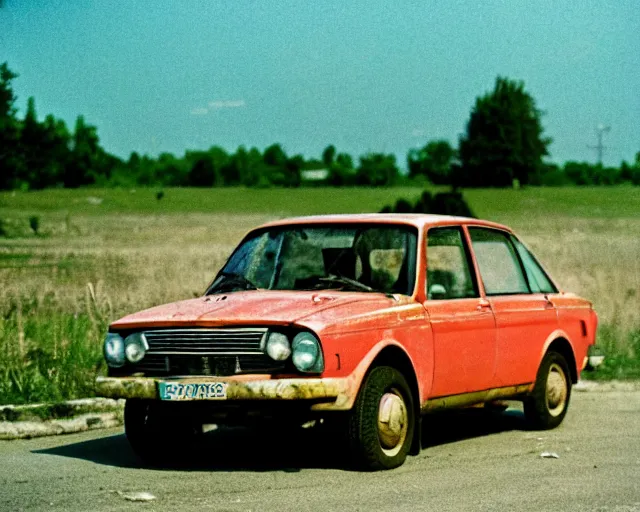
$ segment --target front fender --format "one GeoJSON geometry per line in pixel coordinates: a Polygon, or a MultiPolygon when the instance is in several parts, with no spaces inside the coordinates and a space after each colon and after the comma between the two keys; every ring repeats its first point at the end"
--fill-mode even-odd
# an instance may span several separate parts
{"type": "MultiPolygon", "coordinates": [[[[345,388],[349,390],[347,394],[347,400],[341,404],[343,409],[352,409],[364,379],[374,362],[381,352],[389,347],[393,347],[399,349],[407,358],[410,362],[417,380],[420,382],[413,359],[409,353],[401,343],[394,339],[383,339],[376,343],[361,360],[352,372],[347,377],[348,384],[345,388]]],[[[335,408],[328,404],[317,404],[315,410],[330,409],[335,408]]],[[[418,385],[419,399],[421,404],[425,399],[422,386],[418,385]]]]}

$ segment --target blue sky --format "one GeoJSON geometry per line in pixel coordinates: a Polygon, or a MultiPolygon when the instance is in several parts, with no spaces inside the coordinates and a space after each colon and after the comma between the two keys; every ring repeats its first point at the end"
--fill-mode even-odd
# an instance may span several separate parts
{"type": "Polygon", "coordinates": [[[550,147],[551,161],[580,160],[595,161],[596,127],[602,123],[612,128],[605,136],[604,164],[618,165],[622,159],[631,161],[640,149],[640,5],[637,0],[599,1],[542,0],[466,1],[277,1],[83,1],[5,0],[0,12],[0,59],[21,76],[13,84],[22,113],[28,96],[34,96],[39,117],[52,113],[66,120],[70,128],[79,113],[96,126],[104,148],[124,158],[133,150],[154,155],[166,151],[181,155],[187,149],[204,149],[216,144],[233,151],[240,144],[262,148],[279,141],[288,153],[319,157],[327,143],[356,156],[369,151],[394,152],[403,167],[407,151],[437,137],[447,139],[454,145],[465,128],[474,99],[492,88],[497,75],[522,80],[544,114],[543,125],[554,141],[550,147]]]}

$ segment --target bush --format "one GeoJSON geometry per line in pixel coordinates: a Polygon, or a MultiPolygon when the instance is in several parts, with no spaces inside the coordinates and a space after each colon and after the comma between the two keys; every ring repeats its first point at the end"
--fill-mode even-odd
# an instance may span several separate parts
{"type": "Polygon", "coordinates": [[[397,200],[394,206],[387,205],[381,211],[381,213],[424,213],[470,217],[475,217],[467,203],[463,197],[462,193],[458,191],[444,192],[438,193],[433,197],[430,192],[425,191],[413,206],[408,200],[402,198],[397,200]]]}
{"type": "Polygon", "coordinates": [[[586,372],[582,374],[584,378],[596,380],[623,379],[640,379],[640,327],[624,333],[616,324],[602,324],[598,330],[598,346],[604,351],[605,357],[604,363],[593,372],[586,372]]]}

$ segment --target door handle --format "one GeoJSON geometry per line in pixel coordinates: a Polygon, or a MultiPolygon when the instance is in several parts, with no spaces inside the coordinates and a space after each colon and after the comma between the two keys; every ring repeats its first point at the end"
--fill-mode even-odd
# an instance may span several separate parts
{"type": "Polygon", "coordinates": [[[547,295],[544,295],[545,301],[545,309],[553,309],[556,307],[547,295]]]}
{"type": "Polygon", "coordinates": [[[478,311],[482,311],[486,309],[491,309],[491,305],[489,301],[485,299],[480,299],[480,300],[476,308],[478,311]]]}

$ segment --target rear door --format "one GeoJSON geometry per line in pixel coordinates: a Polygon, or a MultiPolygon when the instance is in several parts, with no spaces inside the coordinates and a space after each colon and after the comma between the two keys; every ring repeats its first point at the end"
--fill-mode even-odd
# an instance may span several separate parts
{"type": "Polygon", "coordinates": [[[434,340],[434,376],[431,397],[447,396],[488,389],[491,385],[494,372],[496,349],[495,321],[489,302],[481,297],[465,234],[460,226],[430,228],[427,233],[427,299],[424,305],[429,314],[434,340]]]}
{"type": "Polygon", "coordinates": [[[550,280],[542,278],[546,275],[541,271],[537,275],[535,269],[522,258],[524,247],[509,233],[496,229],[477,227],[468,227],[474,254],[487,298],[490,303],[496,319],[497,335],[497,348],[495,378],[495,388],[531,382],[535,380],[537,371],[545,341],[558,327],[557,312],[549,294],[556,291],[550,280]]]}

